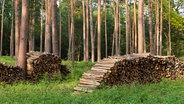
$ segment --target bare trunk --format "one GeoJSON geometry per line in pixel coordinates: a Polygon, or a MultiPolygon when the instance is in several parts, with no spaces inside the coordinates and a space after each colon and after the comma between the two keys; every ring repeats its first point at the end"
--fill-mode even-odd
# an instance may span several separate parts
{"type": "Polygon", "coordinates": [[[85,4],[84,0],[82,0],[82,4],[83,16],[83,52],[84,58],[83,56],[85,62],[87,60],[86,57],[86,53],[87,55],[86,50],[86,22],[85,13],[86,15],[85,10],[85,4]]]}
{"type": "Polygon", "coordinates": [[[10,43],[10,56],[13,57],[14,55],[14,1],[12,0],[12,17],[11,30],[10,43]]]}
{"type": "Polygon", "coordinates": [[[138,53],[140,54],[144,53],[144,43],[143,28],[143,16],[144,4],[144,0],[139,0],[138,9],[138,53]]]}
{"type": "Polygon", "coordinates": [[[104,13],[105,17],[105,53],[107,55],[105,55],[107,59],[108,54],[108,50],[107,41],[107,20],[106,13],[107,15],[106,4],[106,0],[104,0],[104,9],[105,15],[104,13]]]}
{"type": "Polygon", "coordinates": [[[44,1],[45,0],[42,0],[41,3],[40,17],[40,27],[41,25],[40,30],[40,52],[43,52],[43,7],[44,3],[43,5],[44,1]]]}
{"type": "Polygon", "coordinates": [[[149,15],[149,29],[150,43],[150,54],[154,54],[154,48],[153,35],[153,23],[152,19],[153,21],[152,14],[152,0],[150,0],[148,1],[149,15]]]}
{"type": "Polygon", "coordinates": [[[51,50],[51,29],[50,31],[51,25],[51,0],[45,0],[46,10],[46,17],[45,32],[45,52],[49,52],[50,54],[51,50]]]}
{"type": "Polygon", "coordinates": [[[134,23],[135,35],[134,33],[135,37],[135,53],[137,53],[137,23],[136,10],[136,0],[134,0],[134,23]]]}
{"type": "Polygon", "coordinates": [[[163,8],[163,1],[161,0],[160,9],[160,50],[159,55],[162,55],[162,29],[163,25],[162,27],[163,18],[162,20],[163,8]]]}
{"type": "Polygon", "coordinates": [[[88,10],[89,12],[89,6],[88,8],[89,4],[89,0],[86,0],[86,61],[89,61],[89,37],[88,39],[89,35],[89,18],[88,13],[89,15],[88,10]]]}
{"type": "Polygon", "coordinates": [[[75,54],[75,50],[74,41],[75,43],[74,38],[74,2],[75,1],[71,0],[71,33],[72,47],[72,67],[74,67],[74,66],[75,56],[74,58],[75,54]]]}
{"type": "Polygon", "coordinates": [[[68,60],[71,60],[71,17],[70,4],[68,7],[68,34],[69,42],[68,55],[68,60]]]}
{"type": "Polygon", "coordinates": [[[159,1],[157,0],[155,0],[156,6],[155,4],[156,8],[156,32],[155,30],[156,36],[155,36],[156,38],[155,43],[156,41],[155,46],[156,44],[155,48],[156,54],[157,56],[159,52],[159,1]]]}
{"type": "Polygon", "coordinates": [[[15,0],[15,65],[17,66],[19,62],[18,60],[19,52],[19,47],[20,33],[20,6],[19,8],[20,4],[20,1],[19,0],[15,0]]]}
{"type": "Polygon", "coordinates": [[[119,53],[121,54],[121,45],[120,47],[121,41],[121,20],[120,7],[119,8],[119,12],[118,10],[119,14],[118,20],[119,30],[119,38],[118,36],[119,41],[118,45],[119,49],[119,53]]]}
{"type": "Polygon", "coordinates": [[[92,4],[92,0],[89,1],[90,3],[89,7],[90,5],[90,28],[91,42],[91,49],[92,47],[91,52],[91,59],[93,63],[95,60],[94,55],[95,57],[94,52],[94,40],[93,27],[93,13],[92,4]]]}
{"type": "Polygon", "coordinates": [[[0,49],[0,56],[2,56],[3,44],[2,46],[3,40],[3,34],[4,20],[4,10],[5,0],[2,0],[2,12],[1,16],[2,14],[1,23],[1,36],[0,49]]]}
{"type": "MultiPolygon", "coordinates": [[[[59,15],[60,17],[59,22],[60,20],[59,25],[60,23],[59,36],[59,56],[61,57],[62,48],[61,50],[62,46],[61,47],[62,43],[62,13],[60,8],[59,11],[60,14],[59,15]]],[[[61,2],[61,1],[60,0],[60,2],[61,2]]]]}
{"type": "Polygon", "coordinates": [[[31,24],[30,28],[31,30],[30,29],[29,40],[29,52],[32,51],[34,51],[34,33],[35,19],[35,14],[36,10],[35,12],[36,4],[36,0],[34,0],[34,5],[32,13],[31,24]]]}
{"type": "Polygon", "coordinates": [[[170,32],[171,34],[170,25],[170,10],[171,8],[170,1],[168,1],[168,9],[169,7],[168,16],[168,26],[169,26],[168,30],[168,34],[167,47],[167,55],[171,55],[171,37],[170,32]]]}
{"type": "Polygon", "coordinates": [[[53,54],[58,55],[59,55],[59,37],[58,33],[57,18],[57,0],[53,0],[52,3],[52,48],[53,52],[52,50],[53,54]]]}
{"type": "Polygon", "coordinates": [[[119,12],[118,14],[119,4],[119,0],[116,0],[116,4],[115,15],[115,39],[116,51],[116,55],[119,56],[120,54],[119,46],[119,42],[118,29],[118,22],[119,24],[118,20],[118,16],[119,12]]]}
{"type": "Polygon", "coordinates": [[[20,42],[19,51],[21,51],[19,54],[19,60],[18,58],[19,64],[19,66],[23,69],[25,70],[25,74],[26,72],[26,65],[27,67],[26,60],[27,44],[28,26],[28,12],[29,4],[29,0],[23,0],[22,3],[22,12],[21,23],[20,42]]]}
{"type": "Polygon", "coordinates": [[[146,53],[146,38],[145,34],[146,36],[145,31],[145,24],[144,15],[143,18],[143,33],[144,39],[143,37],[144,41],[144,53],[146,53]]]}
{"type": "Polygon", "coordinates": [[[129,13],[128,0],[125,1],[126,7],[126,54],[129,54],[129,31],[130,25],[129,27],[130,22],[129,24],[130,20],[129,22],[130,18],[129,20],[129,13]]]}
{"type": "Polygon", "coordinates": [[[98,54],[97,61],[100,61],[101,59],[101,0],[98,0],[98,19],[97,17],[98,23],[98,43],[97,41],[98,46],[97,51],[98,49],[98,54]]]}

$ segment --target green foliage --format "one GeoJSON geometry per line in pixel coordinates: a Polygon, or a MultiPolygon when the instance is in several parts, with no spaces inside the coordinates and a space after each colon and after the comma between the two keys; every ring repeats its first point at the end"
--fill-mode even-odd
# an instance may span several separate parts
{"type": "Polygon", "coordinates": [[[4,62],[9,65],[14,65],[15,61],[14,57],[6,56],[0,56],[0,62],[3,63],[4,62]]]}
{"type": "MultiPolygon", "coordinates": [[[[103,86],[102,89],[96,90],[92,93],[84,94],[73,94],[73,89],[78,83],[81,76],[83,72],[89,70],[94,63],[88,62],[76,62],[75,66],[76,67],[72,69],[69,61],[63,61],[62,63],[66,65],[67,65],[69,69],[70,67],[71,73],[64,81],[58,80],[52,81],[48,81],[44,79],[39,82],[34,84],[26,82],[14,83],[16,84],[9,85],[2,83],[0,85],[0,104],[56,104],[182,104],[184,101],[184,79],[179,79],[175,81],[172,81],[168,79],[163,79],[163,81],[159,83],[144,85],[135,84],[119,86],[110,87],[108,86],[103,86]]],[[[9,62],[7,61],[13,62],[13,59],[9,57],[1,57],[0,59],[5,60],[3,61],[9,62]]]]}

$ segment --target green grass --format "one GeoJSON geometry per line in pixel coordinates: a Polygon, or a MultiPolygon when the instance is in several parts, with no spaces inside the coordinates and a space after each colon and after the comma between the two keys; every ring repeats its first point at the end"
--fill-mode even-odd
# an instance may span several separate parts
{"type": "MultiPolygon", "coordinates": [[[[63,61],[62,63],[66,65],[70,68],[71,74],[67,76],[65,80],[61,80],[47,81],[43,79],[38,83],[34,84],[26,82],[21,82],[16,84],[10,85],[5,84],[1,83],[0,86],[0,104],[184,104],[184,79],[179,79],[175,81],[172,81],[168,79],[163,79],[163,81],[159,83],[155,84],[141,85],[137,84],[125,85],[117,87],[118,86],[111,87],[105,86],[104,85],[102,89],[97,89],[92,93],[76,94],[78,95],[73,94],[73,90],[74,86],[76,86],[79,81],[79,79],[83,73],[84,72],[90,69],[93,64],[94,66],[94,63],[86,62],[76,62],[75,64],[75,68],[71,68],[71,62],[67,61],[63,61]]],[[[5,57],[6,58],[2,60],[8,61],[10,61],[6,63],[13,63],[11,58],[5,57]]]]}

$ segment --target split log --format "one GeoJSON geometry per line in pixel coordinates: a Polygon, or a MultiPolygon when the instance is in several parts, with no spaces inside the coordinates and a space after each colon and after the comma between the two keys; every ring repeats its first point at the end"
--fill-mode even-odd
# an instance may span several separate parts
{"type": "Polygon", "coordinates": [[[40,79],[44,74],[47,74],[49,79],[53,77],[56,73],[60,72],[62,75],[66,75],[70,72],[69,71],[66,67],[66,66],[61,65],[61,58],[58,56],[48,53],[34,52],[29,52],[31,53],[27,53],[27,69],[28,79],[30,79],[34,81],[36,81],[40,79]]]}
{"type": "Polygon", "coordinates": [[[19,67],[15,67],[10,65],[7,65],[3,63],[0,63],[0,82],[4,82],[10,84],[17,81],[25,79],[24,78],[24,70],[19,67]]]}

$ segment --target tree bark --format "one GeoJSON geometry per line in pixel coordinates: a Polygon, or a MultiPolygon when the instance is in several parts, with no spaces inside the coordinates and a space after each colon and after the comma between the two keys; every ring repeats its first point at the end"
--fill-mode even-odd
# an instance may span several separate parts
{"type": "Polygon", "coordinates": [[[154,54],[154,48],[153,35],[153,24],[152,11],[152,0],[149,0],[148,2],[149,16],[149,29],[150,43],[150,54],[154,54]]]}
{"type": "Polygon", "coordinates": [[[130,24],[129,21],[130,23],[129,19],[130,21],[129,17],[129,13],[128,0],[125,1],[126,9],[126,54],[129,54],[129,30],[130,26],[128,25],[130,24]]]}
{"type": "Polygon", "coordinates": [[[98,0],[98,14],[97,18],[98,22],[98,43],[97,41],[98,46],[97,51],[98,49],[98,53],[97,57],[98,55],[97,59],[98,63],[101,59],[101,0],[98,0]]]}
{"type": "Polygon", "coordinates": [[[134,32],[135,38],[135,53],[137,53],[137,23],[136,10],[136,1],[138,0],[134,0],[134,26],[135,32],[134,30],[135,34],[134,32]]]}
{"type": "Polygon", "coordinates": [[[51,29],[50,31],[51,25],[51,0],[45,0],[46,15],[46,19],[45,30],[45,52],[49,52],[50,54],[51,50],[51,29]]]}
{"type": "Polygon", "coordinates": [[[160,8],[160,50],[159,55],[162,55],[162,31],[163,25],[162,27],[163,21],[162,17],[163,13],[163,2],[164,1],[160,0],[161,1],[160,8]]]}
{"type": "Polygon", "coordinates": [[[19,62],[18,60],[19,54],[19,47],[20,33],[20,6],[19,8],[20,4],[20,1],[19,0],[15,0],[15,65],[17,66],[19,62]]]}
{"type": "Polygon", "coordinates": [[[26,72],[26,65],[27,67],[26,60],[27,45],[28,29],[28,12],[29,4],[29,0],[23,0],[22,3],[22,12],[21,23],[20,42],[19,51],[21,51],[19,54],[19,60],[18,58],[19,64],[19,66],[23,69],[25,70],[25,74],[26,72]]]}
{"type": "MultiPolygon", "coordinates": [[[[59,56],[61,57],[62,48],[61,50],[62,46],[62,13],[61,9],[59,9],[59,13],[60,19],[59,18],[60,23],[59,21],[60,26],[59,33],[59,56]]],[[[61,2],[61,1],[60,0],[60,2],[61,2]]]]}
{"type": "Polygon", "coordinates": [[[10,43],[10,56],[13,57],[14,55],[14,0],[12,0],[12,17],[11,30],[10,43]]]}
{"type": "Polygon", "coordinates": [[[107,59],[108,54],[108,50],[107,41],[107,18],[106,14],[107,16],[106,4],[106,0],[104,0],[104,12],[105,18],[104,16],[105,21],[104,19],[105,25],[105,56],[107,59]]]}
{"type": "Polygon", "coordinates": [[[138,53],[140,54],[144,53],[144,40],[143,37],[144,39],[143,32],[143,16],[144,4],[144,0],[139,0],[138,7],[138,53]]]}
{"type": "Polygon", "coordinates": [[[91,52],[91,59],[93,63],[95,60],[95,58],[94,55],[95,57],[94,53],[95,55],[94,50],[94,40],[93,27],[93,11],[92,4],[92,0],[90,0],[89,3],[90,3],[89,8],[90,6],[90,28],[91,42],[91,49],[92,47],[91,52]]]}
{"type": "Polygon", "coordinates": [[[68,60],[71,60],[72,57],[70,56],[72,55],[71,52],[72,48],[71,50],[71,12],[70,8],[71,10],[71,5],[69,1],[68,10],[68,34],[69,42],[68,55],[68,60]]]}
{"type": "Polygon", "coordinates": [[[83,49],[84,53],[83,51],[84,55],[83,53],[84,57],[84,61],[87,61],[86,56],[87,56],[86,53],[87,55],[86,50],[86,17],[85,13],[86,15],[85,10],[85,2],[86,1],[82,0],[82,4],[83,16],[83,49]]]}
{"type": "Polygon", "coordinates": [[[59,55],[59,37],[58,33],[57,18],[57,3],[56,5],[57,1],[58,0],[53,0],[52,3],[52,48],[53,52],[52,50],[53,54],[58,55],[59,55]]]}
{"type": "Polygon", "coordinates": [[[44,1],[45,0],[42,0],[41,3],[40,17],[40,52],[43,52],[43,7],[44,3],[43,5],[44,1]]]}
{"type": "Polygon", "coordinates": [[[156,13],[156,32],[155,30],[156,36],[155,35],[156,38],[155,43],[156,41],[155,45],[155,49],[156,53],[154,54],[158,55],[159,51],[159,2],[160,1],[156,0],[155,1],[156,11],[155,9],[156,13]]]}
{"type": "Polygon", "coordinates": [[[171,55],[171,37],[170,32],[171,34],[170,25],[170,10],[171,8],[170,1],[168,1],[168,10],[169,8],[168,13],[168,34],[167,47],[167,55],[171,55]]]}
{"type": "Polygon", "coordinates": [[[88,13],[89,9],[89,6],[88,8],[89,4],[89,0],[86,0],[86,61],[89,61],[89,37],[88,39],[89,35],[89,15],[88,17],[89,11],[88,13]]]}
{"type": "Polygon", "coordinates": [[[116,51],[116,55],[119,56],[120,55],[119,44],[119,40],[118,31],[119,33],[118,28],[118,22],[119,24],[118,19],[119,15],[118,17],[119,13],[118,14],[119,5],[119,0],[116,0],[116,4],[115,15],[115,39],[116,51]]]}
{"type": "Polygon", "coordinates": [[[35,14],[36,10],[35,12],[36,8],[36,0],[34,0],[34,2],[32,14],[31,23],[30,27],[29,40],[29,52],[32,51],[34,51],[34,33],[35,19],[35,14]]]}
{"type": "Polygon", "coordinates": [[[2,14],[1,23],[1,36],[0,49],[0,56],[2,56],[3,44],[2,46],[3,40],[3,35],[4,21],[4,10],[5,0],[2,0],[2,12],[1,16],[2,14]]]}
{"type": "Polygon", "coordinates": [[[75,50],[74,41],[75,43],[74,38],[74,0],[71,0],[71,33],[72,47],[72,67],[74,67],[74,66],[75,56],[74,58],[75,54],[75,50]]]}

